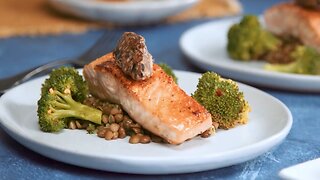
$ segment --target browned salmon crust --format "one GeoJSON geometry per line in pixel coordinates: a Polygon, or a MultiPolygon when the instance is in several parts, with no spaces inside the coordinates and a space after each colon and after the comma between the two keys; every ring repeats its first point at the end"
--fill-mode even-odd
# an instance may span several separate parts
{"type": "Polygon", "coordinates": [[[117,65],[112,53],[110,53],[102,57],[85,66],[83,72],[85,78],[88,83],[90,91],[93,95],[101,99],[120,104],[132,118],[146,129],[155,134],[163,138],[172,144],[179,144],[188,139],[192,138],[208,129],[212,126],[212,121],[210,113],[201,105],[191,97],[184,92],[178,85],[174,83],[172,78],[165,73],[158,65],[153,64],[153,74],[149,79],[141,81],[135,81],[126,76],[117,65]]]}
{"type": "Polygon", "coordinates": [[[279,35],[289,35],[298,38],[304,44],[311,47],[315,48],[320,53],[320,10],[308,9],[299,6],[293,3],[289,2],[290,3],[286,3],[278,4],[268,9],[264,14],[265,21],[267,29],[273,33],[279,35]]]}

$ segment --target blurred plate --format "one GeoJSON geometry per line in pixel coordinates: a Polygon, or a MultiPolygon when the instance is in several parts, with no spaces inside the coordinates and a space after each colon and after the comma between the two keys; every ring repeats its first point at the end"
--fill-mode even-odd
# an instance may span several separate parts
{"type": "Polygon", "coordinates": [[[212,70],[224,76],[248,83],[255,85],[263,86],[280,89],[291,90],[306,92],[320,92],[320,76],[312,75],[305,75],[293,74],[269,71],[263,69],[265,62],[243,62],[230,59],[226,51],[227,39],[227,33],[231,25],[239,21],[239,18],[230,18],[224,20],[209,22],[192,28],[183,34],[180,40],[180,46],[184,54],[189,57],[192,62],[201,67],[207,70],[212,70]]]}
{"type": "Polygon", "coordinates": [[[199,0],[133,0],[125,2],[113,2],[101,0],[49,0],[50,4],[57,9],[63,12],[67,13],[81,17],[93,20],[105,21],[112,22],[120,24],[140,24],[149,23],[163,19],[167,17],[178,13],[190,7],[195,4],[199,0]]]}
{"type": "MultiPolygon", "coordinates": [[[[89,135],[83,130],[73,130],[65,129],[58,133],[45,133],[39,130],[37,114],[37,101],[40,97],[40,88],[45,76],[28,82],[11,89],[0,98],[0,125],[7,133],[20,143],[36,152],[56,160],[84,167],[102,170],[127,173],[150,174],[165,174],[195,172],[219,168],[237,164],[254,158],[266,152],[283,141],[289,132],[292,125],[292,116],[288,108],[279,100],[255,88],[239,83],[239,87],[244,94],[250,105],[252,110],[249,115],[249,123],[229,130],[219,130],[215,135],[208,138],[203,138],[197,137],[180,145],[174,145],[154,143],[144,144],[132,144],[128,143],[128,138],[108,141],[93,134],[89,135]]],[[[200,75],[195,73],[179,71],[175,71],[178,78],[180,87],[189,94],[195,91],[200,75]]]]}
{"type": "Polygon", "coordinates": [[[297,180],[299,179],[318,180],[320,176],[320,158],[312,160],[306,162],[295,165],[284,169],[279,172],[279,175],[281,179],[291,180],[295,179],[297,180]]]}

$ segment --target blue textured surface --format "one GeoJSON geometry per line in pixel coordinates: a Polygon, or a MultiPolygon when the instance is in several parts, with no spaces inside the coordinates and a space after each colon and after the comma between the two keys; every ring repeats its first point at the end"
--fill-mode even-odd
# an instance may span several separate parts
{"type": "MultiPolygon", "coordinates": [[[[277,147],[253,160],[241,164],[215,170],[188,174],[149,176],[113,173],[94,170],[78,167],[66,164],[49,159],[29,150],[15,141],[0,129],[0,179],[109,179],[191,179],[277,179],[278,171],[283,168],[304,161],[320,157],[320,111],[318,110],[320,106],[320,98],[319,94],[307,94],[273,90],[260,88],[279,99],[287,105],[293,114],[294,121],[292,129],[287,138],[282,144],[277,147]]],[[[97,38],[102,34],[102,31],[91,31],[87,33],[79,35],[72,35],[68,34],[59,36],[27,37],[21,37],[5,39],[0,39],[0,77],[4,77],[41,64],[57,59],[65,57],[71,57],[79,54],[92,45],[97,38]]],[[[193,66],[182,54],[178,45],[178,41],[182,33],[193,26],[215,19],[209,19],[169,25],[160,25],[117,30],[117,32],[126,31],[134,31],[145,36],[150,51],[158,62],[165,62],[176,69],[200,72],[204,71],[193,66]]],[[[242,0],[245,13],[260,14],[267,8],[280,1],[273,0],[263,1],[242,0]]]]}

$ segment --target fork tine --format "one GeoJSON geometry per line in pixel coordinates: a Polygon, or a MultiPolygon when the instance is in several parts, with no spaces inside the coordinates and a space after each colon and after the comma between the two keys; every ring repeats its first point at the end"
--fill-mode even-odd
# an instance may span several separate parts
{"type": "Polygon", "coordinates": [[[112,51],[119,37],[119,33],[108,31],[101,36],[95,44],[79,57],[79,59],[80,59],[87,62],[96,58],[102,56],[102,55],[112,51]]]}

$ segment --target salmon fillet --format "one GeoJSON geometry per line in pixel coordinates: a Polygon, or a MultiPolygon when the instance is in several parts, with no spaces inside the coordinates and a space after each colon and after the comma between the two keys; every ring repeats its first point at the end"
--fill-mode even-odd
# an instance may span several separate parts
{"type": "Polygon", "coordinates": [[[273,33],[279,35],[289,35],[300,39],[302,43],[308,46],[315,48],[320,53],[320,10],[307,9],[297,5],[293,3],[283,3],[274,6],[265,11],[264,16],[265,21],[267,29],[273,33]]]}
{"type": "Polygon", "coordinates": [[[172,78],[165,73],[158,65],[153,64],[153,75],[148,79],[140,81],[135,81],[125,75],[117,65],[113,55],[114,54],[110,53],[102,57],[85,66],[83,72],[84,77],[88,83],[90,92],[95,96],[103,100],[107,100],[121,105],[132,118],[146,129],[155,134],[163,138],[172,144],[179,144],[188,139],[192,138],[208,129],[212,126],[212,121],[210,113],[201,105],[191,97],[184,92],[178,85],[173,82],[172,78]]]}

